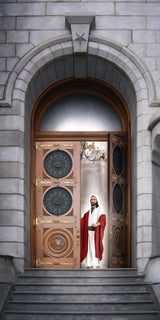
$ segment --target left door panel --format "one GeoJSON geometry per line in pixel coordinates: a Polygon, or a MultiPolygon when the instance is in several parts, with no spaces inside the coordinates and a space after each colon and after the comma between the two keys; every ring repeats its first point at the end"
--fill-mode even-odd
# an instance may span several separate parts
{"type": "Polygon", "coordinates": [[[35,266],[41,268],[80,268],[80,142],[71,141],[67,142],[60,141],[38,141],[36,144],[35,193],[35,238],[36,242],[35,249],[35,266]]]}

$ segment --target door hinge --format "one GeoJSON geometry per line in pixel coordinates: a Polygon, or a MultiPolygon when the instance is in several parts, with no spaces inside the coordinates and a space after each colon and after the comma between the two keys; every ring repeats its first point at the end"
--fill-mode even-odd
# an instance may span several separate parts
{"type": "Polygon", "coordinates": [[[79,246],[80,244],[80,232],[81,231],[77,230],[76,237],[76,245],[79,246]]]}

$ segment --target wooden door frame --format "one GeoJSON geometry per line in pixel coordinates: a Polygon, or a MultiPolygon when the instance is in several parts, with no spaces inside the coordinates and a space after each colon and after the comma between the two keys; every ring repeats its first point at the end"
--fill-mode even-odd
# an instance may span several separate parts
{"type": "MultiPolygon", "coordinates": [[[[120,118],[122,125],[122,133],[127,133],[128,141],[128,161],[127,165],[128,177],[128,201],[129,205],[128,224],[128,267],[131,267],[131,142],[131,122],[129,109],[123,97],[111,86],[102,81],[89,78],[90,79],[67,79],[54,84],[43,93],[36,102],[32,112],[31,121],[30,148],[30,266],[35,268],[35,228],[36,224],[35,217],[35,205],[34,201],[35,179],[35,150],[37,141],[108,141],[109,132],[105,131],[87,132],[64,132],[58,131],[53,132],[47,131],[48,132],[39,131],[41,119],[45,111],[52,102],[70,93],[85,92],[99,96],[109,102],[117,112],[120,118]]],[[[115,133],[121,134],[121,132],[114,132],[111,133],[117,134],[115,133]]]]}

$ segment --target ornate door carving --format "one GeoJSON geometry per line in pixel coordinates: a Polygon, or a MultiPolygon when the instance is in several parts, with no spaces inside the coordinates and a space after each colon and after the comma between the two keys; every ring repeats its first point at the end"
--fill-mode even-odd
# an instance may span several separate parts
{"type": "Polygon", "coordinates": [[[109,139],[109,267],[117,268],[126,267],[130,267],[130,215],[130,203],[129,176],[129,167],[127,143],[127,135],[123,134],[110,134],[109,139]]]}
{"type": "Polygon", "coordinates": [[[36,198],[35,209],[36,215],[35,219],[36,237],[36,267],[49,268],[80,268],[80,142],[71,141],[67,142],[43,141],[38,141],[36,144],[36,183],[35,192],[36,198]]]}

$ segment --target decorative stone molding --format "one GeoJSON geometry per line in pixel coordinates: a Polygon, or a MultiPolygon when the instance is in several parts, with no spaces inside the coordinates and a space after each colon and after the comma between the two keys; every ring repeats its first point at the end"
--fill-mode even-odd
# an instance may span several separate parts
{"type": "Polygon", "coordinates": [[[148,129],[149,130],[152,132],[152,162],[159,166],[160,166],[160,110],[158,110],[152,117],[149,124],[148,129]]]}
{"type": "MultiPolygon", "coordinates": [[[[78,51],[74,57],[74,77],[83,77],[88,75],[87,64],[88,66],[87,59],[83,59],[86,52],[94,57],[101,58],[109,63],[113,63],[119,70],[122,69],[124,73],[129,75],[130,80],[139,96],[138,98],[142,100],[145,96],[149,103],[156,100],[156,95],[154,83],[148,71],[142,61],[129,50],[127,48],[123,47],[116,43],[90,35],[87,36],[82,33],[75,40],[78,44],[79,47],[83,47],[83,41],[85,47],[87,43],[87,52],[78,51]],[[143,89],[139,86],[144,82],[143,89]],[[139,95],[142,94],[142,97],[139,95]]],[[[72,36],[62,36],[46,42],[34,48],[18,61],[10,75],[6,84],[4,95],[4,98],[0,102],[0,107],[3,108],[10,107],[15,97],[14,91],[17,90],[16,83],[19,82],[18,90],[22,90],[23,93],[26,92],[26,86],[37,72],[39,72],[44,66],[48,62],[54,61],[54,57],[56,58],[60,57],[64,58],[74,54],[74,50],[72,36]]],[[[66,17],[66,24],[69,26],[74,25],[82,26],[88,24],[90,28],[94,26],[95,21],[94,17],[78,17],[66,17]]],[[[104,81],[108,81],[108,79],[104,79],[104,81]]],[[[22,96],[20,100],[22,101],[22,96]]]]}
{"type": "Polygon", "coordinates": [[[68,26],[71,30],[73,46],[74,53],[83,53],[87,52],[88,44],[88,40],[90,29],[94,27],[95,25],[95,17],[93,16],[66,16],[66,26],[68,26]]]}

